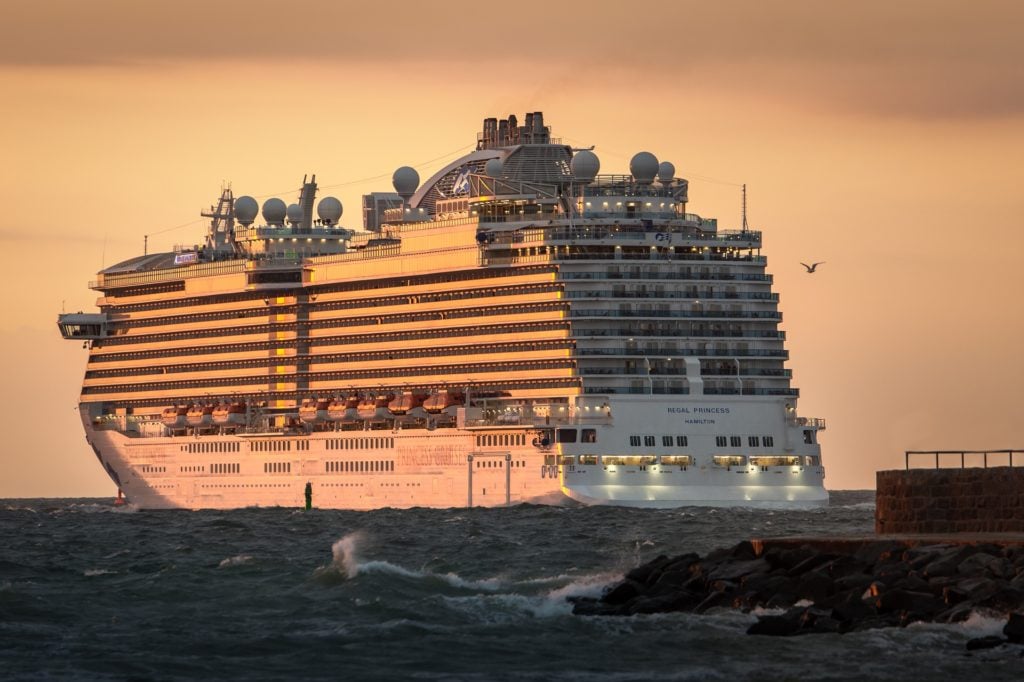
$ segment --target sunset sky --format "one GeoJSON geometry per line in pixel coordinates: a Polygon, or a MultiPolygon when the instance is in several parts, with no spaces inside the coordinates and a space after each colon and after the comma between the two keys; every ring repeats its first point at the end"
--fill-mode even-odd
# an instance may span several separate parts
{"type": "Polygon", "coordinates": [[[105,496],[116,492],[85,442],[76,407],[87,351],[61,339],[54,320],[60,311],[94,311],[97,294],[86,286],[100,268],[140,254],[147,233],[150,252],[201,241],[206,226],[199,214],[229,181],[236,193],[294,199],[304,174],[315,172],[323,190],[343,200],[343,224],[360,227],[359,195],[389,188],[392,170],[411,164],[423,179],[473,145],[482,119],[542,110],[555,135],[576,146],[595,145],[605,173],[626,173],[632,154],[647,149],[690,180],[690,210],[738,228],[741,183],[748,183],[750,225],[764,231],[764,254],[775,277],[802,414],[828,420],[821,442],[829,489],[872,488],[876,469],[903,467],[904,449],[1024,448],[1024,90],[1024,4],[1013,2],[666,2],[351,3],[326,0],[261,1],[5,0],[0,5],[0,187],[3,209],[0,224],[8,313],[2,317],[5,436],[0,447],[0,497],[105,496]],[[799,262],[827,262],[808,276],[799,262]]]}

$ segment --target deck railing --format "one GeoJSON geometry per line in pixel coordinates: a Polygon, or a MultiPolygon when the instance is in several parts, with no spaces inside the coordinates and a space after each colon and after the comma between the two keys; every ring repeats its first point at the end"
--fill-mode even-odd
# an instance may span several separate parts
{"type": "MultiPolygon", "coordinates": [[[[905,451],[905,468],[910,470],[912,457],[925,456],[932,457],[934,462],[934,468],[953,468],[955,462],[958,456],[960,468],[968,468],[967,457],[981,455],[982,468],[989,468],[989,455],[1004,457],[1010,467],[1014,466],[1014,454],[1018,455],[1018,463],[1023,463],[1020,457],[1024,452],[1020,449],[1002,449],[1000,450],[969,450],[921,451],[905,451]],[[949,460],[952,455],[953,465],[943,465],[942,459],[949,460]]],[[[1005,466],[1002,464],[993,464],[993,466],[1005,466]]]]}

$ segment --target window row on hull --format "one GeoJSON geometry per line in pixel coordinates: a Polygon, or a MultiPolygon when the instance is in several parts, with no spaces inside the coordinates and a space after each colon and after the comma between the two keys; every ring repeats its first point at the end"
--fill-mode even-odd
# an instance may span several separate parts
{"type": "MultiPolygon", "coordinates": [[[[204,312],[193,311],[181,314],[115,321],[107,326],[119,334],[125,330],[146,327],[181,324],[195,325],[199,323],[250,318],[265,318],[272,315],[295,315],[301,312],[313,314],[331,310],[357,310],[452,301],[485,300],[510,296],[551,293],[560,293],[562,286],[555,284],[542,284],[469,290],[360,300],[315,302],[275,306],[263,302],[257,307],[204,312]]],[[[113,312],[121,312],[119,308],[113,312]]]]}
{"type": "MultiPolygon", "coordinates": [[[[551,274],[557,272],[554,266],[540,267],[498,268],[463,270],[425,275],[411,275],[345,282],[316,284],[282,290],[279,295],[293,295],[300,293],[315,295],[330,293],[357,292],[361,295],[374,290],[394,288],[404,289],[443,283],[459,283],[541,274],[551,274]]],[[[115,303],[117,310],[127,312],[178,307],[182,305],[193,306],[250,300],[261,301],[268,296],[266,291],[239,293],[218,293],[207,296],[194,296],[136,303],[115,303]]],[[[112,289],[107,292],[113,296],[131,296],[184,291],[184,281],[167,284],[150,285],[157,291],[125,294],[126,289],[112,289]]]]}
{"type": "Polygon", "coordinates": [[[340,363],[392,361],[415,358],[429,358],[438,360],[446,356],[462,357],[466,356],[518,352],[525,357],[531,353],[556,350],[570,350],[574,344],[570,341],[564,339],[545,341],[524,341],[509,343],[495,343],[476,345],[460,345],[456,348],[452,347],[443,350],[437,347],[396,349],[372,352],[352,353],[306,353],[287,356],[278,356],[253,359],[195,363],[163,364],[107,370],[88,370],[84,378],[89,379],[157,374],[181,373],[274,367],[285,363],[290,364],[301,363],[313,365],[340,363]]]}
{"type": "MultiPolygon", "coordinates": [[[[242,400],[249,402],[272,402],[276,401],[295,402],[310,398],[315,392],[291,389],[277,390],[264,390],[240,391],[227,390],[207,392],[183,391],[179,393],[152,397],[139,396],[128,399],[116,398],[111,399],[82,397],[83,402],[102,402],[107,409],[159,408],[171,405],[192,403],[198,401],[209,403],[242,400]]],[[[511,379],[499,382],[491,380],[474,381],[467,378],[449,384],[480,398],[491,397],[550,395],[554,392],[563,397],[579,394],[581,383],[578,377],[534,379],[511,379]]],[[[370,385],[353,383],[321,388],[315,391],[316,395],[335,393],[339,395],[358,394],[373,394],[382,390],[435,391],[438,387],[437,383],[421,384],[404,382],[396,386],[382,386],[378,383],[370,385]]]]}
{"type": "MultiPolygon", "coordinates": [[[[403,341],[421,342],[430,339],[444,339],[447,343],[482,336],[520,335],[547,332],[568,332],[569,323],[561,321],[525,322],[515,324],[483,325],[471,327],[446,327],[427,329],[392,331],[381,333],[315,337],[317,347],[388,343],[403,341]]],[[[271,341],[259,340],[243,343],[211,344],[173,348],[162,348],[150,350],[106,353],[98,345],[90,357],[89,363],[118,362],[149,358],[159,358],[253,351],[268,351],[297,348],[310,343],[309,339],[280,339],[271,341]]]]}
{"type": "Polygon", "coordinates": [[[569,359],[561,360],[524,361],[512,363],[487,363],[429,366],[338,372],[301,372],[295,371],[282,374],[270,374],[177,381],[165,381],[130,384],[83,385],[82,394],[147,392],[180,389],[201,389],[211,387],[239,386],[294,382],[298,381],[319,382],[357,383],[363,380],[380,380],[399,377],[414,377],[426,375],[449,375],[449,383],[457,383],[459,378],[470,374],[493,373],[521,373],[533,370],[573,370],[575,362],[569,359]]]}
{"type": "Polygon", "coordinates": [[[271,333],[318,329],[329,329],[361,326],[411,324],[432,320],[451,319],[461,319],[544,312],[564,312],[567,306],[560,302],[494,306],[444,311],[429,311],[414,313],[307,321],[290,321],[273,324],[260,324],[194,330],[172,331],[153,335],[123,336],[103,339],[104,346],[161,342],[170,339],[211,338],[222,336],[271,333]]]}

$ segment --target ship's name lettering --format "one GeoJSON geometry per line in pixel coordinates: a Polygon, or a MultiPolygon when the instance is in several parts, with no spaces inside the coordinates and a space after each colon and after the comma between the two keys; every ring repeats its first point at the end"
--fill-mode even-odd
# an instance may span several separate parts
{"type": "Polygon", "coordinates": [[[418,454],[409,454],[399,455],[399,463],[405,466],[447,466],[465,463],[465,456],[451,453],[422,453],[418,454]]]}
{"type": "Polygon", "coordinates": [[[668,407],[667,410],[669,414],[730,414],[731,408],[727,407],[668,407]]]}

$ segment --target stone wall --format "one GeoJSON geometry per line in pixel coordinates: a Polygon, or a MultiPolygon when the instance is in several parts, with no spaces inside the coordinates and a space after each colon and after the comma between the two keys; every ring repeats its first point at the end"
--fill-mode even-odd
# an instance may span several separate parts
{"type": "Polygon", "coordinates": [[[1024,532],[1024,467],[988,467],[990,468],[922,469],[879,471],[876,475],[876,534],[893,534],[983,532],[1024,532]]]}

